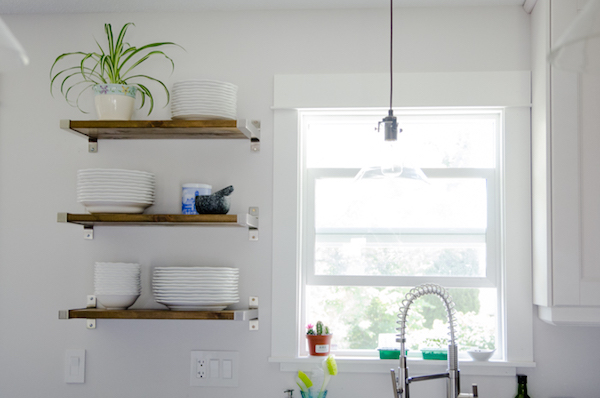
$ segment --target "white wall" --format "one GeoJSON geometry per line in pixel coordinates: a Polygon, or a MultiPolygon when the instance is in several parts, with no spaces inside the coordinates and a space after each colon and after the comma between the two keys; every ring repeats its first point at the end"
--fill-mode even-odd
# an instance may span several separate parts
{"type": "MultiPolygon", "coordinates": [[[[269,362],[271,289],[272,127],[273,75],[289,73],[350,73],[387,71],[388,17],[386,10],[334,11],[237,12],[182,14],[3,16],[30,56],[31,66],[0,77],[0,370],[0,397],[196,397],[257,396],[282,397],[284,389],[294,387],[293,377],[269,362]],[[239,85],[238,117],[262,120],[261,153],[251,153],[246,141],[100,141],[98,154],[88,154],[85,140],[58,128],[59,118],[89,119],[50,94],[48,72],[55,57],[62,52],[94,49],[92,35],[101,40],[105,21],[118,28],[128,21],[135,22],[128,38],[133,44],[169,40],[179,43],[188,51],[171,50],[177,68],[167,83],[188,78],[215,78],[239,85]],[[156,265],[227,265],[241,268],[241,296],[257,295],[260,299],[260,331],[249,333],[247,323],[192,321],[135,321],[99,320],[97,330],[86,330],[82,320],[58,321],[58,310],[82,306],[86,295],[93,291],[92,268],[94,261],[138,261],[147,270],[156,265]],[[232,213],[244,212],[250,205],[260,207],[260,242],[249,242],[244,229],[158,228],[97,228],[94,241],[83,241],[81,227],[56,223],[56,212],[83,212],[75,197],[75,171],[89,167],[110,167],[146,170],[157,174],[157,202],[149,212],[178,212],[180,183],[195,181],[211,183],[216,188],[234,184],[232,213]],[[199,349],[240,351],[242,370],[239,389],[189,387],[189,351],[199,349]],[[64,351],[69,348],[87,349],[86,383],[79,385],[63,383],[64,351]]],[[[396,15],[396,72],[529,70],[529,17],[520,7],[484,8],[399,9],[396,15]]],[[[558,328],[535,322],[537,368],[524,370],[530,377],[530,395],[538,397],[595,397],[600,389],[600,381],[596,376],[600,358],[596,329],[558,328]]],[[[331,397],[391,396],[389,374],[341,375],[331,384],[331,397]]],[[[463,378],[464,386],[476,381],[487,397],[508,397],[515,393],[514,378],[463,378]]],[[[153,306],[147,271],[144,276],[145,292],[136,304],[136,308],[153,306]]],[[[158,107],[151,119],[169,118],[169,108],[158,107]]],[[[148,119],[143,112],[137,118],[148,119]]]]}

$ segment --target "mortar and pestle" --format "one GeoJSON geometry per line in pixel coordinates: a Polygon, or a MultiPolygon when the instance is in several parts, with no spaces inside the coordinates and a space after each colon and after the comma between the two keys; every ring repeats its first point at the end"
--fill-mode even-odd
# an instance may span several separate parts
{"type": "Polygon", "coordinates": [[[227,214],[230,208],[230,200],[229,196],[234,190],[233,186],[229,186],[209,195],[199,195],[195,197],[196,208],[197,214],[227,214]]]}

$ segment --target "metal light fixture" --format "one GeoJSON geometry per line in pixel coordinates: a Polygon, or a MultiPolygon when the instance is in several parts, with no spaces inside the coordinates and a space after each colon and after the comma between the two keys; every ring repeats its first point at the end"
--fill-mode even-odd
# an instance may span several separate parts
{"type": "Polygon", "coordinates": [[[567,28],[561,37],[557,40],[556,44],[549,55],[549,60],[553,66],[564,70],[585,73],[600,74],[600,0],[588,0],[588,1],[573,21],[567,28]]]}
{"type": "Polygon", "coordinates": [[[13,69],[27,65],[29,63],[29,59],[21,45],[4,22],[0,18],[0,72],[4,72],[13,69]]]}
{"type": "Polygon", "coordinates": [[[406,166],[399,152],[398,133],[403,132],[398,126],[397,119],[393,112],[393,0],[390,0],[390,57],[389,61],[390,71],[390,89],[389,108],[388,115],[381,120],[378,124],[377,130],[380,131],[382,123],[384,126],[384,138],[385,144],[383,148],[382,161],[380,166],[362,168],[354,180],[380,178],[394,178],[399,177],[419,180],[427,182],[427,178],[420,168],[406,166]]]}

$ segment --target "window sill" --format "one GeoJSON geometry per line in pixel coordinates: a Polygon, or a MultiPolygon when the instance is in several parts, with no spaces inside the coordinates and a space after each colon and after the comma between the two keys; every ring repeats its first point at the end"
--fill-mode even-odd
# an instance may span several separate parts
{"type": "MultiPolygon", "coordinates": [[[[498,361],[478,362],[470,360],[459,361],[459,368],[462,375],[491,376],[515,376],[517,372],[517,368],[530,368],[536,366],[535,362],[518,362],[498,361]]],[[[359,357],[336,357],[336,362],[338,366],[338,371],[346,373],[389,373],[390,369],[398,367],[398,360],[392,359],[367,358],[359,357]]],[[[308,370],[316,364],[318,364],[326,357],[297,357],[293,358],[281,357],[269,357],[269,362],[280,364],[280,371],[287,371],[308,370]]],[[[436,373],[444,373],[447,369],[447,361],[443,360],[430,360],[414,359],[408,358],[408,365],[413,375],[436,373]]]]}

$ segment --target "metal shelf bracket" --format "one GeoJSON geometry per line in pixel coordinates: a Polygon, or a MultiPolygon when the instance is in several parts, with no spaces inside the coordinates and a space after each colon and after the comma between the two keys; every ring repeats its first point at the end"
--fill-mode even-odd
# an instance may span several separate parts
{"type": "MultiPolygon", "coordinates": [[[[257,318],[249,320],[249,330],[252,331],[257,331],[259,327],[259,323],[258,316],[257,314],[257,318]]],[[[249,299],[249,308],[258,310],[258,297],[256,296],[250,296],[249,299]]]]}
{"type": "Polygon", "coordinates": [[[88,141],[88,152],[91,153],[97,153],[98,151],[98,144],[97,139],[93,138],[89,138],[88,141]]]}
{"type": "Polygon", "coordinates": [[[84,239],[91,240],[95,239],[94,238],[94,230],[93,226],[84,226],[84,239]]]}
{"type": "Polygon", "coordinates": [[[258,226],[259,207],[250,207],[248,213],[247,219],[247,223],[249,230],[249,240],[252,241],[259,241],[258,226]]]}
{"type": "Polygon", "coordinates": [[[253,120],[241,119],[237,121],[237,128],[245,135],[249,138],[251,142],[250,147],[252,152],[260,152],[260,140],[261,122],[258,120],[253,120]]]}
{"type": "MultiPolygon", "coordinates": [[[[86,304],[86,308],[95,308],[97,307],[97,303],[96,296],[94,295],[88,295],[87,297],[86,304]]],[[[96,327],[96,319],[86,319],[86,325],[87,329],[95,329],[96,327]]]]}

